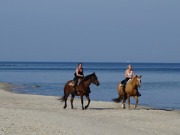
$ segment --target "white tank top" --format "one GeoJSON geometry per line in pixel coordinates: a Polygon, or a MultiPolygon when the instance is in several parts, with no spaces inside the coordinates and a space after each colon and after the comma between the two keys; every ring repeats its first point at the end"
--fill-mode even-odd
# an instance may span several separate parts
{"type": "Polygon", "coordinates": [[[127,76],[131,78],[132,76],[133,78],[133,74],[131,70],[130,74],[127,70],[127,76]]]}

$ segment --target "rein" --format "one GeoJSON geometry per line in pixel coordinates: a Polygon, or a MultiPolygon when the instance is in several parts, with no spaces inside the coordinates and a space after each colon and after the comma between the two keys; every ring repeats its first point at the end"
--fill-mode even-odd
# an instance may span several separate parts
{"type": "Polygon", "coordinates": [[[82,79],[80,83],[84,83],[83,82],[91,80],[92,76],[93,75],[88,75],[86,76],[82,79]]]}

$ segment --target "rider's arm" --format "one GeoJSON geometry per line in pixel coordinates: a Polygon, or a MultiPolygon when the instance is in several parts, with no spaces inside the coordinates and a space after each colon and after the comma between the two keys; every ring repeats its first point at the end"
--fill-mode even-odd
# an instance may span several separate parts
{"type": "Polygon", "coordinates": [[[135,71],[132,71],[133,75],[134,78],[136,76],[134,72],[135,71]]]}

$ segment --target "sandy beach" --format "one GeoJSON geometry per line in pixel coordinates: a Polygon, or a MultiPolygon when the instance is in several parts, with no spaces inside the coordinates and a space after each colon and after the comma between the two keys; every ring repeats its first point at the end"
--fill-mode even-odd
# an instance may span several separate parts
{"type": "MultiPolygon", "coordinates": [[[[0,83],[0,135],[85,135],[116,135],[120,134],[133,135],[131,134],[138,135],[179,135],[180,131],[180,112],[175,110],[171,111],[165,110],[161,110],[138,106],[136,110],[131,109],[131,110],[126,109],[124,110],[120,108],[121,105],[116,103],[110,102],[92,101],[88,109],[86,110],[81,110],[81,103],[79,99],[75,99],[74,104],[75,109],[71,110],[69,100],[67,109],[63,109],[64,104],[59,101],[59,97],[48,96],[34,95],[18,94],[7,91],[14,87],[14,86],[10,84],[0,83]]],[[[85,104],[87,103],[85,100],[85,104]]]]}

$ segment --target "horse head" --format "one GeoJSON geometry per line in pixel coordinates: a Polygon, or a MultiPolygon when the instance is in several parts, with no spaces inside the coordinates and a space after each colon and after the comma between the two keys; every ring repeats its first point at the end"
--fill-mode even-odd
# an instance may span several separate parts
{"type": "Polygon", "coordinates": [[[101,85],[100,84],[96,75],[95,72],[91,74],[91,79],[92,83],[96,85],[97,86],[101,85]]]}
{"type": "Polygon", "coordinates": [[[141,86],[141,77],[143,76],[135,76],[134,79],[135,77],[135,82],[137,87],[140,88],[141,86]]]}

